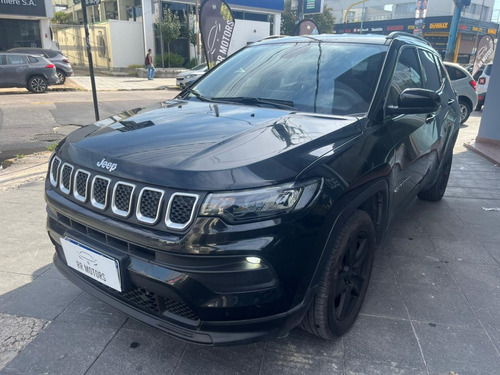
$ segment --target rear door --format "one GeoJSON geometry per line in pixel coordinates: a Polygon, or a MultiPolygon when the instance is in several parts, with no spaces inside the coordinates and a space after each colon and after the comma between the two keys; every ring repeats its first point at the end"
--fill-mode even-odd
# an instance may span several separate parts
{"type": "Polygon", "coordinates": [[[6,77],[6,82],[7,86],[25,86],[27,82],[27,77],[30,71],[30,66],[28,63],[26,55],[22,54],[7,54],[6,56],[7,64],[5,68],[7,76],[6,77]]]}

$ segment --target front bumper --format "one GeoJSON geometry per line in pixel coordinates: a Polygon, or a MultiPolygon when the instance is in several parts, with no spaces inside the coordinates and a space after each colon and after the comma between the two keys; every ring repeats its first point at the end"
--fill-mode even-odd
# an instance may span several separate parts
{"type": "MultiPolygon", "coordinates": [[[[308,307],[313,289],[309,289],[300,296],[277,276],[274,268],[264,258],[260,268],[245,267],[245,257],[254,255],[258,245],[252,245],[254,250],[248,251],[249,240],[231,241],[229,256],[219,249],[220,255],[200,255],[172,253],[158,250],[159,244],[183,243],[183,239],[170,237],[152,239],[157,234],[111,221],[64,198],[49,188],[46,193],[48,219],[47,226],[49,235],[56,248],[54,263],[67,278],[86,291],[114,307],[139,320],[186,341],[207,345],[239,344],[282,336],[299,324],[308,307]],[[67,266],[60,238],[70,238],[112,258],[119,260],[123,285],[123,292],[116,291],[67,266]],[[142,247],[131,244],[135,240],[142,247]],[[112,235],[113,227],[118,236],[112,235]]],[[[276,242],[285,244],[287,252],[291,254],[290,244],[277,228],[272,228],[271,232],[278,232],[276,242]]],[[[300,279],[301,275],[296,274],[291,276],[300,279]]]]}

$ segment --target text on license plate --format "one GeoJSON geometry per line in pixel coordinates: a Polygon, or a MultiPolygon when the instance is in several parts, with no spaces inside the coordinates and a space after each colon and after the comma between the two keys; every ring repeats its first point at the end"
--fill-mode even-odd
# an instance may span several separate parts
{"type": "Polygon", "coordinates": [[[93,279],[118,291],[122,291],[120,276],[119,262],[116,259],[106,256],[99,252],[77,242],[69,238],[61,238],[61,242],[68,266],[93,279]]]}

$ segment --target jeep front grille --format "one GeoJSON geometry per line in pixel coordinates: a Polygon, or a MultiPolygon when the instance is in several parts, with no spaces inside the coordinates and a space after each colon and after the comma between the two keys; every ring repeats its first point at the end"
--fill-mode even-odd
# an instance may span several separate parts
{"type": "Polygon", "coordinates": [[[87,190],[88,182],[90,175],[88,172],[79,169],[79,170],[76,171],[74,181],[74,189],[73,194],[76,199],[84,203],[87,199],[87,190]]]}
{"type": "Polygon", "coordinates": [[[150,224],[155,224],[158,219],[160,211],[160,206],[164,193],[164,191],[158,189],[148,188],[143,188],[140,194],[136,214],[138,220],[150,224]]]}
{"type": "Polygon", "coordinates": [[[91,196],[91,201],[93,206],[102,210],[106,209],[107,204],[108,190],[110,182],[110,179],[100,176],[95,176],[92,183],[91,196]]]}
{"type": "Polygon", "coordinates": [[[194,211],[193,209],[196,204],[198,199],[198,195],[192,194],[185,194],[175,193],[171,197],[166,217],[166,226],[174,228],[179,229],[183,229],[191,222],[194,211]]]}
{"type": "Polygon", "coordinates": [[[66,195],[71,195],[83,205],[88,204],[102,211],[124,218],[133,218],[133,212],[138,222],[149,225],[156,225],[162,220],[168,229],[183,230],[193,222],[200,195],[190,193],[172,192],[167,195],[166,191],[148,186],[138,189],[136,184],[120,180],[116,181],[98,174],[93,176],[91,172],[77,168],[74,174],[75,167],[68,163],[62,164],[61,159],[55,156],[50,163],[49,174],[50,183],[66,195]]]}
{"type": "Polygon", "coordinates": [[[62,165],[61,173],[60,186],[59,184],[60,189],[64,194],[69,195],[71,190],[71,178],[74,167],[66,163],[62,165]]]}
{"type": "Polygon", "coordinates": [[[133,193],[135,189],[135,185],[122,182],[117,182],[114,188],[112,202],[112,209],[115,214],[121,216],[126,217],[130,214],[132,206],[132,199],[133,193]]]}
{"type": "Polygon", "coordinates": [[[57,157],[53,157],[50,168],[50,182],[52,186],[56,187],[58,182],[59,168],[61,164],[61,160],[57,157]]]}

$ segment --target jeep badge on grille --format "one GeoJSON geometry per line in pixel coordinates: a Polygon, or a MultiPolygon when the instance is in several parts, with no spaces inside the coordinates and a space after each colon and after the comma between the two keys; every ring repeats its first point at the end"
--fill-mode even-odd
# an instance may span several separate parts
{"type": "Polygon", "coordinates": [[[100,168],[106,169],[110,172],[114,171],[117,167],[117,164],[115,163],[108,162],[104,157],[101,161],[96,163],[97,167],[102,167],[100,168]]]}

